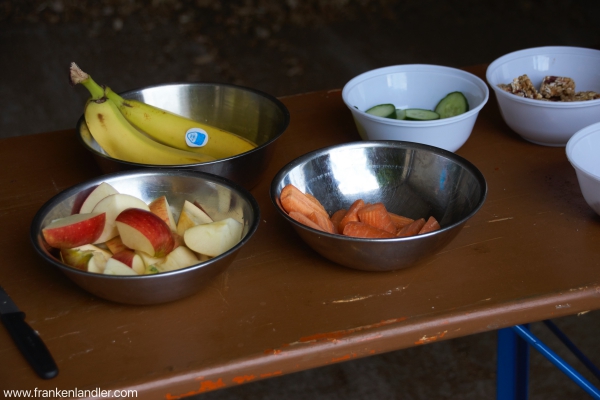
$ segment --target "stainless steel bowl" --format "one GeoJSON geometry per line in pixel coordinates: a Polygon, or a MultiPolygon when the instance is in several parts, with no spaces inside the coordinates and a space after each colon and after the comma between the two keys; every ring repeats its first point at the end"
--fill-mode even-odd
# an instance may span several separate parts
{"type": "Polygon", "coordinates": [[[433,256],[459,233],[465,222],[475,214],[484,203],[487,193],[487,185],[484,177],[476,167],[458,155],[442,149],[422,144],[394,141],[368,141],[345,144],[321,149],[297,158],[281,169],[273,179],[270,190],[271,200],[281,215],[290,222],[301,238],[311,247],[325,258],[350,268],[369,271],[387,271],[400,269],[415,265],[433,256]],[[415,219],[432,215],[439,221],[442,228],[438,231],[405,238],[377,239],[361,239],[326,233],[312,229],[293,220],[277,203],[282,187],[291,183],[305,193],[309,193],[318,198],[330,214],[341,208],[347,209],[355,200],[362,199],[366,202],[383,202],[389,211],[415,219]]]}
{"type": "Polygon", "coordinates": [[[244,246],[256,231],[260,218],[259,206],[251,194],[244,188],[221,177],[194,171],[155,169],[143,169],[132,171],[124,171],[99,177],[72,187],[56,195],[42,206],[35,216],[30,229],[30,235],[34,248],[43,259],[59,269],[78,285],[89,292],[105,299],[121,303],[144,305],[168,302],[188,296],[200,290],[207,285],[211,278],[225,270],[235,258],[240,248],[244,246]],[[242,239],[236,246],[223,254],[205,262],[182,269],[151,275],[127,276],[113,276],[82,271],[70,267],[62,263],[53,249],[48,248],[41,233],[42,228],[55,219],[69,215],[73,207],[77,194],[102,182],[107,182],[120,192],[136,196],[147,202],[163,195],[167,196],[176,218],[185,200],[193,201],[197,200],[215,220],[231,217],[243,223],[244,227],[242,239]]]}
{"type": "Polygon", "coordinates": [[[254,142],[258,147],[242,154],[210,162],[175,166],[163,166],[133,163],[109,157],[93,138],[82,115],[77,124],[77,132],[85,148],[91,151],[101,169],[106,173],[137,168],[187,169],[215,174],[231,180],[248,189],[253,188],[261,180],[274,152],[276,141],[289,126],[289,112],[283,103],[271,95],[249,88],[228,84],[204,83],[174,83],[138,89],[120,93],[125,98],[138,100],[193,119],[199,119],[206,123],[237,134],[254,142]]]}

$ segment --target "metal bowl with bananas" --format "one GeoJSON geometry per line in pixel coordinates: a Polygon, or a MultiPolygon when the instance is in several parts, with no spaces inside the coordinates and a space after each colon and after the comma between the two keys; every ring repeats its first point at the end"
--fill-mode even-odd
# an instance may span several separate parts
{"type": "Polygon", "coordinates": [[[276,98],[260,91],[232,84],[204,83],[173,83],[142,88],[118,94],[109,88],[98,85],[86,74],[79,70],[80,78],[73,83],[81,83],[93,94],[86,104],[84,113],[77,123],[78,136],[84,147],[92,153],[104,173],[140,168],[186,169],[219,175],[250,189],[260,181],[267,166],[272,158],[276,142],[289,125],[289,113],[285,105],[276,98]]]}

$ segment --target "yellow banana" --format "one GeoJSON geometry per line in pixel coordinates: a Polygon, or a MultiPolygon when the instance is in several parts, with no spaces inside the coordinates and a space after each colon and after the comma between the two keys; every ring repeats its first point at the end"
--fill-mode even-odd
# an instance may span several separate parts
{"type": "Polygon", "coordinates": [[[113,102],[103,98],[97,100],[91,99],[86,103],[84,115],[86,123],[92,136],[109,156],[122,160],[137,163],[163,165],[173,165],[192,164],[213,161],[214,157],[173,148],[157,142],[146,136],[129,123],[113,102]]]}
{"type": "Polygon", "coordinates": [[[101,87],[86,73],[81,70],[73,63],[71,67],[71,80],[73,84],[81,83],[91,92],[93,100],[105,96],[116,105],[129,122],[155,140],[168,146],[188,151],[207,154],[217,159],[230,157],[254,149],[257,145],[246,139],[235,134],[173,113],[136,100],[125,99],[107,87],[101,87]]]}

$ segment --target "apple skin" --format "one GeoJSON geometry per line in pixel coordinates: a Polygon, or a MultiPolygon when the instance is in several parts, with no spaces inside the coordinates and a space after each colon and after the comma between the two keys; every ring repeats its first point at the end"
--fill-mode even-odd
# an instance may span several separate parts
{"type": "Polygon", "coordinates": [[[106,197],[99,201],[92,211],[95,212],[106,212],[106,222],[104,230],[95,243],[103,243],[112,238],[118,235],[118,231],[115,222],[116,217],[124,210],[128,208],[137,208],[149,211],[148,205],[142,200],[132,195],[117,193],[106,197]]]}
{"type": "Polygon", "coordinates": [[[175,245],[175,241],[172,233],[168,225],[159,217],[152,212],[136,208],[130,208],[121,212],[116,218],[116,225],[123,244],[131,249],[142,251],[154,257],[161,257],[165,256],[172,251],[175,245]]]}
{"type": "Polygon", "coordinates": [[[186,200],[183,205],[177,224],[176,230],[179,235],[183,236],[185,231],[190,228],[197,225],[202,224],[213,222],[213,219],[200,207],[186,200]]]}
{"type": "Polygon", "coordinates": [[[113,194],[117,194],[118,192],[115,188],[106,182],[102,182],[102,183],[94,187],[92,191],[87,195],[80,208],[79,213],[87,213],[92,211],[97,204],[103,199],[108,196],[113,194]]]}
{"type": "Polygon", "coordinates": [[[51,247],[61,249],[78,247],[86,244],[95,243],[101,235],[106,225],[106,214],[103,212],[80,214],[73,214],[53,221],[49,225],[42,229],[42,233],[46,241],[51,247]]]}
{"type": "Polygon", "coordinates": [[[240,241],[244,225],[230,217],[222,220],[206,224],[197,225],[186,230],[184,234],[184,241],[187,247],[195,252],[213,257],[220,255],[233,247],[240,241]]]}
{"type": "Polygon", "coordinates": [[[91,192],[96,189],[99,185],[95,185],[81,191],[77,193],[77,194],[72,207],[71,214],[76,214],[81,213],[81,207],[84,202],[91,192]]]}
{"type": "Polygon", "coordinates": [[[169,204],[167,199],[164,195],[157,198],[148,204],[150,211],[159,216],[162,220],[166,222],[169,227],[172,231],[176,231],[176,224],[169,204]]]}
{"type": "Polygon", "coordinates": [[[114,254],[120,252],[120,251],[129,249],[128,247],[124,245],[120,237],[121,236],[116,236],[112,238],[103,243],[108,249],[110,252],[114,254]]]}
{"type": "Polygon", "coordinates": [[[140,256],[135,252],[131,250],[126,249],[112,255],[112,258],[116,260],[121,262],[134,270],[138,274],[144,274],[145,270],[145,266],[144,262],[140,256]]]}

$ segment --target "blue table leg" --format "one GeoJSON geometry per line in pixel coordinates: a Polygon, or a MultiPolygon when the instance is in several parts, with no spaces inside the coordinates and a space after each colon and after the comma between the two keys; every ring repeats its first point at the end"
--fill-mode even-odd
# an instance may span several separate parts
{"type": "Polygon", "coordinates": [[[600,391],[575,370],[567,363],[563,361],[560,357],[540,341],[530,332],[528,328],[522,325],[518,325],[510,328],[524,340],[528,342],[532,346],[583,389],[594,399],[600,400],[600,391]]]}
{"type": "Polygon", "coordinates": [[[498,330],[497,363],[497,377],[496,381],[497,393],[497,400],[526,400],[528,396],[529,356],[529,347],[526,341],[520,338],[511,327],[498,330]]]}

